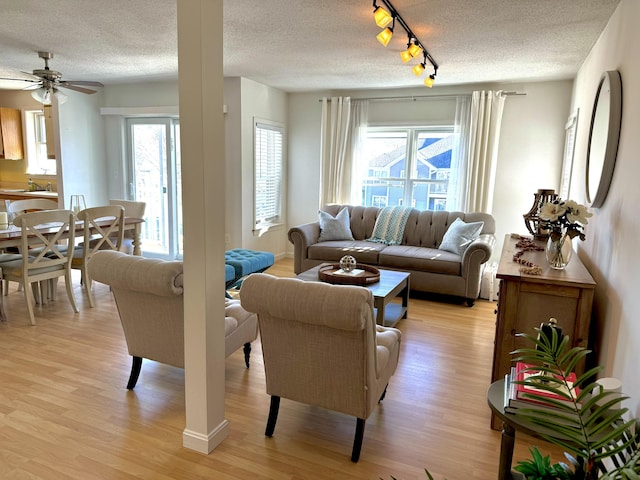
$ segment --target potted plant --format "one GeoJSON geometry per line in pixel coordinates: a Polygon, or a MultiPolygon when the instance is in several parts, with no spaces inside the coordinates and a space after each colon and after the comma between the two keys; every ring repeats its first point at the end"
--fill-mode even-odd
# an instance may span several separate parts
{"type": "Polygon", "coordinates": [[[569,348],[569,337],[559,335],[555,327],[542,333],[542,328],[537,328],[538,336],[518,334],[532,342],[534,348],[522,348],[513,352],[513,361],[531,365],[528,376],[523,380],[514,380],[514,383],[531,386],[548,394],[527,393],[531,400],[551,402],[562,415],[545,410],[522,408],[517,409],[514,414],[524,417],[529,421],[545,427],[553,434],[539,436],[565,449],[568,462],[550,465],[535,447],[532,451],[532,459],[518,464],[513,469],[524,474],[526,479],[578,479],[583,480],[606,479],[640,479],[640,431],[637,420],[623,420],[628,408],[616,408],[625,397],[600,389],[595,382],[596,375],[603,367],[596,367],[585,372],[570,383],[571,374],[590,351],[581,347],[569,348]],[[548,398],[549,393],[562,397],[562,401],[556,401],[548,398]]]}

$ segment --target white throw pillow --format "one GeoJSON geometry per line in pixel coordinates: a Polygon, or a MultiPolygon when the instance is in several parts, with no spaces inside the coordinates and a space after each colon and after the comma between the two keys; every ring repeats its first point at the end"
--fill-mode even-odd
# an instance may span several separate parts
{"type": "Polygon", "coordinates": [[[319,240],[320,242],[325,241],[354,240],[350,227],[350,221],[348,209],[344,208],[334,217],[327,212],[321,211],[318,212],[320,227],[321,230],[319,240]]]}
{"type": "Polygon", "coordinates": [[[459,218],[457,218],[449,227],[447,231],[446,231],[439,249],[451,252],[462,256],[468,247],[474,240],[478,238],[485,222],[480,222],[466,223],[459,218]]]}

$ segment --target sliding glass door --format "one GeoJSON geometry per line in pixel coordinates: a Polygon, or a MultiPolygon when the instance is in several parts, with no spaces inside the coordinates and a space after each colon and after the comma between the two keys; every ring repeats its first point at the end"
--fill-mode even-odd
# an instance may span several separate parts
{"type": "Polygon", "coordinates": [[[129,195],[131,199],[146,202],[145,221],[142,230],[142,248],[145,256],[154,256],[173,259],[182,257],[182,202],[180,169],[180,140],[179,119],[168,118],[131,118],[127,119],[128,141],[128,167],[129,195]]]}

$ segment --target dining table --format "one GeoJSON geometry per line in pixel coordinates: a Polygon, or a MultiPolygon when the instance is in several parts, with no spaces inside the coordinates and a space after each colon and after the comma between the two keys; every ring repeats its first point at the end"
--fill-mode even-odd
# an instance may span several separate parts
{"type": "MultiPolygon", "coordinates": [[[[21,228],[12,224],[0,225],[0,250],[10,247],[17,247],[22,245],[22,233],[21,228]]],[[[141,256],[141,242],[140,238],[141,230],[141,226],[146,220],[139,218],[125,217],[124,226],[124,231],[129,231],[133,230],[133,254],[141,256]]],[[[37,230],[44,235],[48,233],[54,234],[58,231],[58,227],[53,225],[49,226],[45,223],[37,230]]],[[[77,220],[75,223],[75,235],[76,239],[84,235],[84,221],[77,220]]],[[[110,224],[110,220],[106,219],[105,220],[96,222],[99,227],[108,227],[110,224]]],[[[38,238],[35,236],[29,239],[29,244],[38,242],[38,238]]],[[[62,235],[61,239],[68,238],[68,235],[62,235]]],[[[96,226],[91,228],[95,230],[96,226]]]]}
{"type": "MultiPolygon", "coordinates": [[[[0,224],[0,252],[10,247],[18,247],[22,246],[22,229],[10,223],[8,224],[0,224]]],[[[133,231],[133,255],[141,256],[141,227],[145,220],[141,218],[125,217],[124,226],[125,231],[133,231]]],[[[59,226],[44,224],[37,229],[39,233],[45,236],[48,234],[54,235],[59,231],[59,226]]],[[[76,219],[74,233],[76,239],[84,237],[84,222],[76,219]]],[[[109,226],[112,220],[106,219],[96,221],[96,226],[90,226],[91,230],[97,230],[98,227],[104,228],[109,226]]],[[[3,302],[2,288],[0,286],[0,321],[6,321],[3,302]]],[[[40,241],[36,235],[28,237],[28,245],[37,245],[40,241]]],[[[59,238],[64,239],[69,237],[68,233],[63,235],[59,238]]],[[[0,281],[1,279],[1,265],[0,263],[0,281]]]]}

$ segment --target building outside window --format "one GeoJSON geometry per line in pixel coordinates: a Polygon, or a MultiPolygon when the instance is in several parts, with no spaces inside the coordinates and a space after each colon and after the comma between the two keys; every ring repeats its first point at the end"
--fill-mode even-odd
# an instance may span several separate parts
{"type": "Polygon", "coordinates": [[[408,205],[421,210],[447,210],[447,195],[451,173],[451,160],[454,136],[452,127],[369,127],[364,145],[365,176],[362,183],[361,201],[363,206],[385,206],[408,205]]]}

